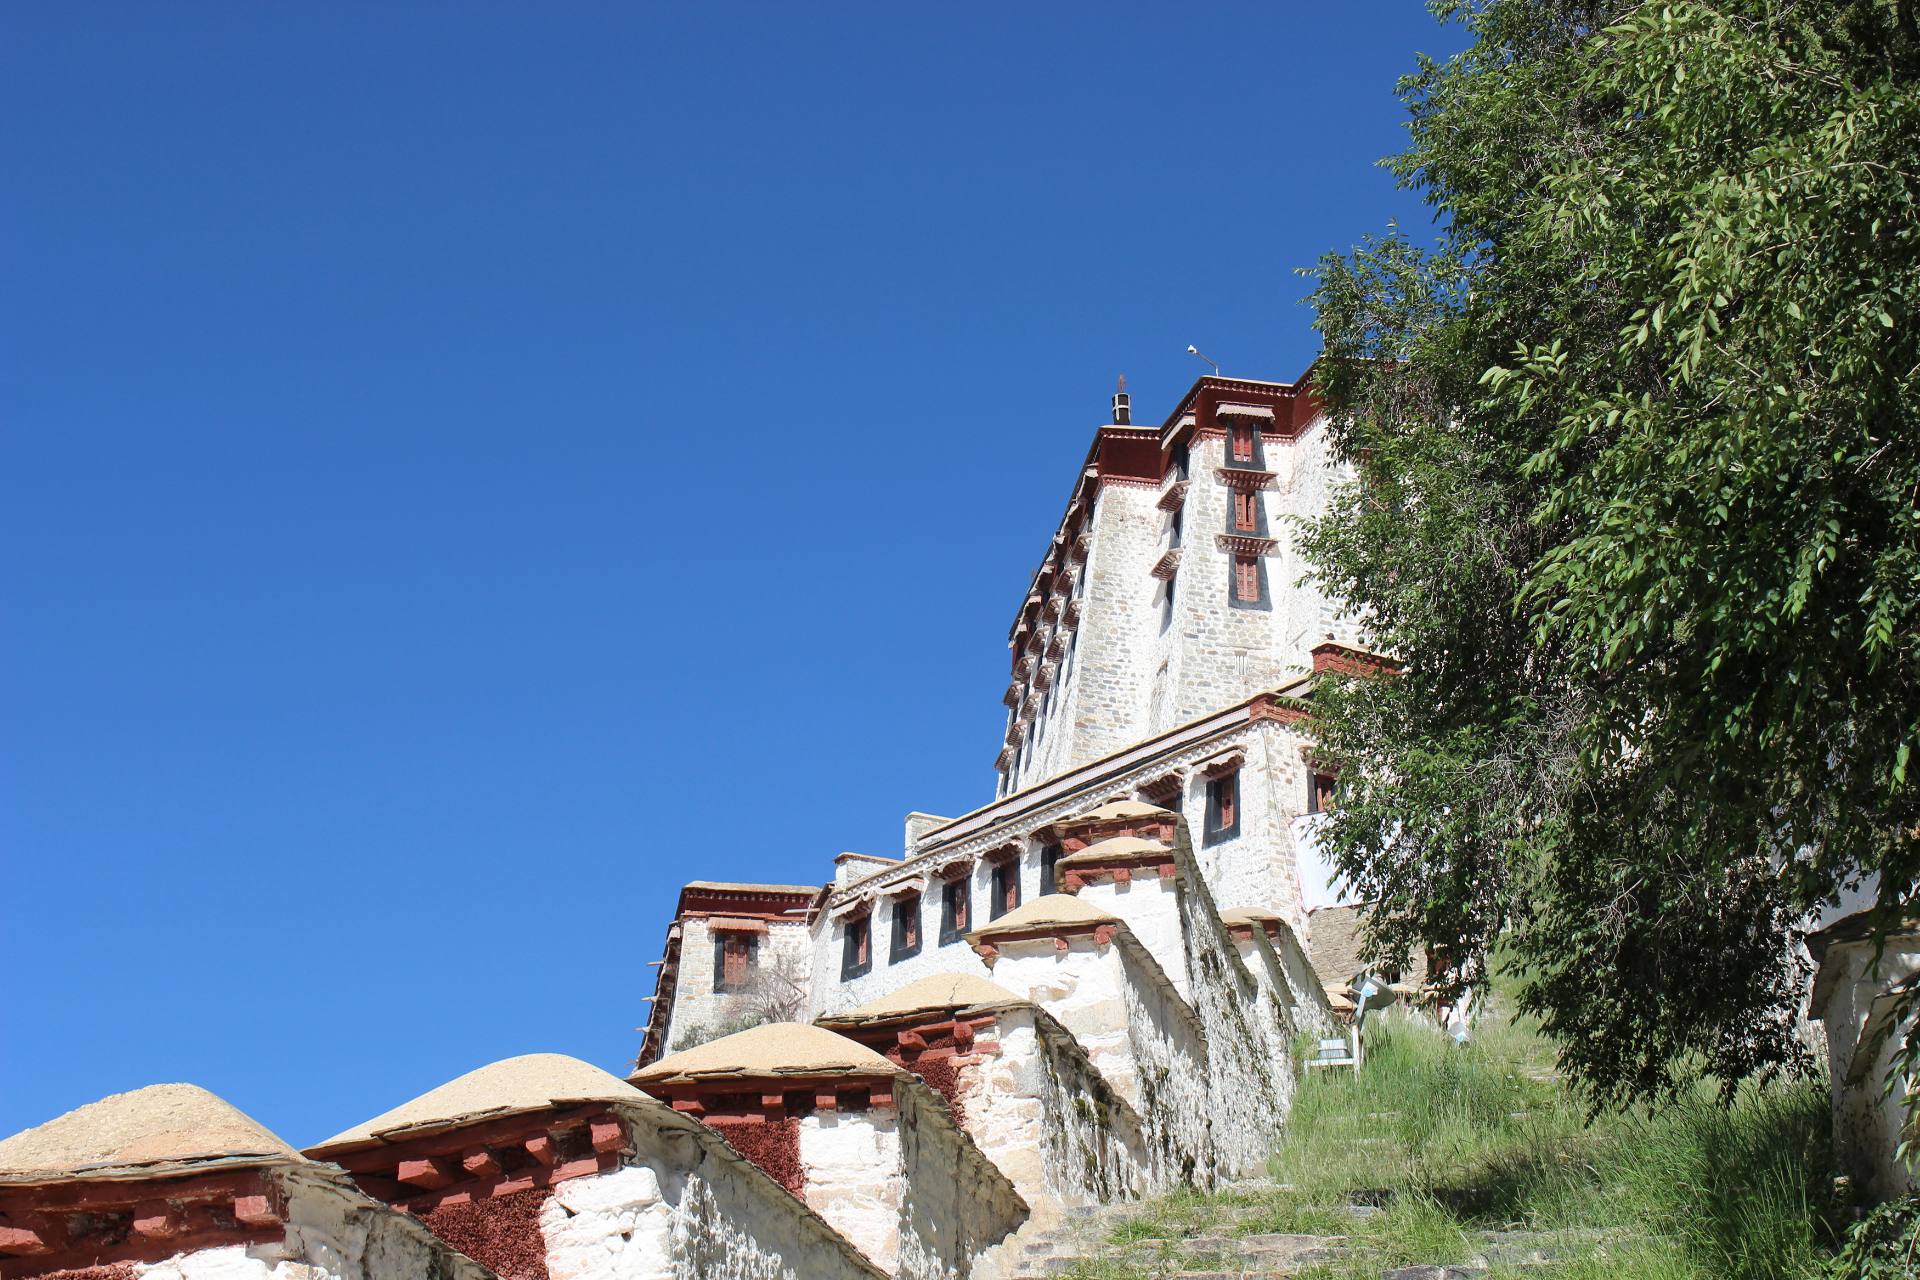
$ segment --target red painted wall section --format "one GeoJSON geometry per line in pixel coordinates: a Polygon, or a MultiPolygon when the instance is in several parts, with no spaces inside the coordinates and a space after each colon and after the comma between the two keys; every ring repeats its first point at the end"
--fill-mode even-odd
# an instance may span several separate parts
{"type": "Polygon", "coordinates": [[[913,1061],[907,1062],[901,1049],[897,1044],[889,1056],[917,1075],[944,1098],[953,1112],[956,1123],[964,1127],[965,1111],[959,1095],[958,1065],[952,1053],[923,1053],[914,1057],[913,1061]]]}
{"type": "Polygon", "coordinates": [[[108,1265],[54,1271],[39,1274],[34,1280],[136,1280],[138,1273],[132,1264],[112,1264],[108,1265]]]}
{"type": "Polygon", "coordinates": [[[795,1118],[768,1119],[763,1122],[716,1123],[712,1126],[737,1151],[796,1197],[803,1198],[804,1177],[799,1157],[799,1120],[795,1118]]]}
{"type": "Polygon", "coordinates": [[[444,1242],[494,1271],[503,1280],[548,1280],[545,1242],[540,1223],[540,1209],[552,1192],[544,1187],[508,1195],[443,1205],[419,1216],[424,1223],[444,1242]]]}

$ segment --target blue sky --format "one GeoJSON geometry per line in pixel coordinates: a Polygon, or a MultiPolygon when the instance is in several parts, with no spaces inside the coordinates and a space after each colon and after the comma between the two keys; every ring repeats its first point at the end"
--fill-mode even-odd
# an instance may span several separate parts
{"type": "Polygon", "coordinates": [[[1,1134],[147,1082],[199,1082],[305,1145],[482,1063],[521,1051],[564,1050],[618,1071],[632,1055],[677,885],[692,876],[818,883],[839,850],[897,853],[907,810],[959,813],[991,798],[1010,622],[1120,372],[1155,422],[1200,372],[1190,341],[1240,376],[1294,378],[1316,348],[1295,267],[1424,210],[1374,165],[1403,139],[1394,77],[1459,43],[1409,0],[1376,5],[1012,6],[38,5],[0,17],[0,539],[1,1134]]]}

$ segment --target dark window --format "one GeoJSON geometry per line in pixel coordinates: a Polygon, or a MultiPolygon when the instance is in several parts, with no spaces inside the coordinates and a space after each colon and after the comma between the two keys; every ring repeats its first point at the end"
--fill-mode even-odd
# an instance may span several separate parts
{"type": "Polygon", "coordinates": [[[1170,625],[1174,613],[1177,573],[1166,578],[1164,584],[1160,625],[1161,630],[1165,631],[1170,625]]]}
{"type": "Polygon", "coordinates": [[[1311,771],[1309,780],[1308,813],[1319,813],[1331,810],[1334,806],[1334,790],[1335,780],[1333,775],[1311,771]]]}
{"type": "Polygon", "coordinates": [[[1056,872],[1056,865],[1062,855],[1062,848],[1056,844],[1049,844],[1042,849],[1040,889],[1042,895],[1058,892],[1056,872]]]}
{"type": "Polygon", "coordinates": [[[996,864],[992,870],[991,883],[990,919],[996,919],[1020,906],[1020,887],[1018,858],[1008,858],[996,864]]]}
{"type": "Polygon", "coordinates": [[[843,980],[851,979],[865,974],[871,969],[871,916],[861,916],[847,921],[844,927],[844,941],[842,975],[843,980]]]}
{"type": "Polygon", "coordinates": [[[1251,426],[1237,425],[1230,428],[1232,460],[1236,462],[1251,462],[1254,458],[1254,432],[1251,426]]]}
{"type": "Polygon", "coordinates": [[[963,874],[947,882],[942,889],[942,906],[940,946],[961,940],[971,926],[971,874],[963,874]]]}
{"type": "Polygon", "coordinates": [[[1233,587],[1235,601],[1256,602],[1260,599],[1260,579],[1258,558],[1251,555],[1234,555],[1233,560],[1233,587]]]}
{"type": "Polygon", "coordinates": [[[1237,531],[1248,532],[1257,532],[1259,523],[1259,501],[1257,493],[1244,490],[1236,490],[1233,499],[1233,515],[1234,527],[1237,531]]]}
{"type": "Polygon", "coordinates": [[[1207,804],[1204,843],[1210,845],[1237,836],[1239,827],[1238,769],[1208,780],[1207,786],[1207,804]]]}
{"type": "Polygon", "coordinates": [[[1183,532],[1183,509],[1177,508],[1172,514],[1169,526],[1170,532],[1169,549],[1176,549],[1182,546],[1183,532]]]}
{"type": "Polygon", "coordinates": [[[714,992],[739,991],[746,983],[755,958],[757,940],[751,933],[723,932],[714,936],[714,992]]]}
{"type": "Polygon", "coordinates": [[[917,893],[896,899],[893,908],[890,962],[897,962],[918,953],[921,946],[921,899],[917,893]]]}
{"type": "Polygon", "coordinates": [[[1183,481],[1188,479],[1190,466],[1189,448],[1186,444],[1182,444],[1173,451],[1173,469],[1177,480],[1183,481]]]}

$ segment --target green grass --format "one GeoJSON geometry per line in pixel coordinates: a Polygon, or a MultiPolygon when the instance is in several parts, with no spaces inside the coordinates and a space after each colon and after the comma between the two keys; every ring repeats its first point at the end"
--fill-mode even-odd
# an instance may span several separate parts
{"type": "Polygon", "coordinates": [[[1162,1273],[1180,1254],[1177,1244],[1144,1257],[1138,1241],[1270,1232],[1347,1236],[1353,1252],[1300,1273],[1318,1280],[1374,1280],[1390,1266],[1462,1261],[1483,1252],[1489,1231],[1559,1232],[1560,1263],[1495,1268],[1493,1274],[1552,1280],[1789,1280],[1826,1274],[1834,1250],[1825,1092],[1810,1083],[1743,1089],[1729,1107],[1718,1104],[1704,1088],[1668,1106],[1586,1118],[1585,1108],[1553,1071],[1550,1047],[1526,1026],[1489,1017],[1470,1046],[1458,1047],[1424,1026],[1392,1025],[1372,1032],[1364,1071],[1312,1071],[1301,1085],[1285,1143],[1270,1161],[1275,1188],[1180,1193],[1150,1203],[1114,1233],[1113,1244],[1132,1257],[1073,1274],[1083,1280],[1114,1280],[1162,1273]],[[1356,1201],[1383,1210],[1361,1220],[1347,1210],[1356,1201]]]}

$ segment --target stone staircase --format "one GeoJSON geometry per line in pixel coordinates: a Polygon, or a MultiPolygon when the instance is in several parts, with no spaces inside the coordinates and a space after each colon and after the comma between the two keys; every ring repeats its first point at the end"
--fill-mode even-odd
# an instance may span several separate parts
{"type": "MultiPolygon", "coordinates": [[[[1010,1275],[1013,1280],[1056,1280],[1077,1275],[1147,1277],[1151,1280],[1273,1280],[1295,1276],[1314,1266],[1352,1259],[1357,1250],[1347,1235],[1235,1233],[1235,1226],[1261,1213],[1260,1209],[1222,1206],[1209,1232],[1175,1239],[1112,1239],[1117,1229],[1141,1212],[1137,1204],[1117,1204],[1076,1211],[1072,1221],[1036,1233],[1021,1244],[1021,1256],[1010,1275]]],[[[1553,1265],[1607,1243],[1610,1233],[1594,1231],[1504,1231],[1483,1233],[1471,1258],[1463,1263],[1405,1265],[1380,1269],[1381,1280],[1481,1280],[1493,1267],[1518,1268],[1553,1265]]],[[[1357,1223],[1381,1211],[1371,1205],[1351,1204],[1345,1210],[1357,1223]]]]}

